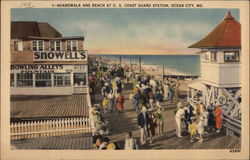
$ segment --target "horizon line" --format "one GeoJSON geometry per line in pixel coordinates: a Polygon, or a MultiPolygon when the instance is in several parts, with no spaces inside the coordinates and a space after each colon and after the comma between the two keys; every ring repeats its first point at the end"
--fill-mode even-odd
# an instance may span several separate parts
{"type": "Polygon", "coordinates": [[[90,56],[91,55],[200,55],[197,53],[190,53],[186,54],[188,53],[178,54],[175,53],[171,54],[167,53],[169,54],[162,54],[158,53],[160,54],[154,54],[156,53],[152,54],[144,53],[140,54],[136,53],[138,54],[128,53],[125,54],[123,53],[118,54],[120,53],[94,53],[88,52],[90,56]]]}

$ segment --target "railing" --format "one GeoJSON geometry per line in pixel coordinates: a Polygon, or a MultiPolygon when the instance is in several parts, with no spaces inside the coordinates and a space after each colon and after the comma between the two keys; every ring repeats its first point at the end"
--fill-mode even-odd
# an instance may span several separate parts
{"type": "Polygon", "coordinates": [[[87,94],[88,92],[87,97],[87,102],[89,109],[89,123],[91,127],[92,129],[93,127],[92,131],[92,134],[94,134],[94,124],[93,117],[92,108],[92,104],[89,90],[89,86],[87,89],[87,94]]]}
{"type": "Polygon", "coordinates": [[[224,114],[223,115],[223,119],[224,123],[223,121],[223,126],[226,127],[227,131],[227,135],[234,135],[234,133],[236,133],[240,135],[241,133],[241,121],[235,118],[232,118],[224,114]]]}
{"type": "Polygon", "coordinates": [[[84,86],[74,86],[73,89],[73,93],[79,94],[82,93],[87,93],[87,87],[86,86],[82,87],[84,86]]]}
{"type": "Polygon", "coordinates": [[[194,98],[188,97],[188,99],[189,103],[193,106],[195,106],[195,103],[200,103],[200,99],[202,98],[194,98]]]}
{"type": "Polygon", "coordinates": [[[89,118],[83,118],[85,117],[81,118],[70,118],[66,119],[46,120],[41,121],[23,122],[17,122],[11,123],[10,128],[10,133],[11,139],[33,138],[39,137],[52,136],[56,136],[72,134],[87,133],[91,133],[92,129],[89,118]]]}

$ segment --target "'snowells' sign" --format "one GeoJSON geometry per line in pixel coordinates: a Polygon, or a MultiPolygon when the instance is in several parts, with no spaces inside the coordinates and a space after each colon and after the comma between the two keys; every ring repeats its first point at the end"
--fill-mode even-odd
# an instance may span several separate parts
{"type": "Polygon", "coordinates": [[[85,51],[35,51],[37,52],[33,52],[33,61],[87,61],[87,52],[85,51]]]}

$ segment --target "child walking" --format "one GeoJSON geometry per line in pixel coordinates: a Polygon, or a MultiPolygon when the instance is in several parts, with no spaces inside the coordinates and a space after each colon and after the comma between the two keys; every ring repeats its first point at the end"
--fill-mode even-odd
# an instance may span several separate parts
{"type": "Polygon", "coordinates": [[[106,115],[108,110],[109,104],[109,99],[106,97],[105,96],[102,103],[104,112],[105,116],[106,115]]]}
{"type": "Polygon", "coordinates": [[[188,127],[190,135],[191,140],[190,141],[190,142],[194,142],[195,139],[197,135],[196,122],[195,117],[191,117],[191,122],[188,127]]]}

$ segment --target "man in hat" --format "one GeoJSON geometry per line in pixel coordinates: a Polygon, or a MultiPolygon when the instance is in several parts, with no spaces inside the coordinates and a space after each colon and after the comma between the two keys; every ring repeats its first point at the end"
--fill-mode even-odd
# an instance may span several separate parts
{"type": "Polygon", "coordinates": [[[108,82],[106,82],[103,87],[102,86],[101,92],[104,97],[108,97],[107,96],[110,91],[110,87],[108,82]]]}
{"type": "Polygon", "coordinates": [[[178,138],[181,138],[182,136],[181,132],[183,131],[181,131],[182,127],[181,124],[181,120],[184,118],[185,112],[184,108],[182,107],[184,107],[180,101],[177,105],[178,110],[177,111],[175,115],[176,127],[176,136],[177,134],[178,138]]]}
{"type": "Polygon", "coordinates": [[[163,96],[161,90],[158,90],[155,96],[156,101],[157,105],[157,107],[161,107],[163,100],[163,96]]]}
{"type": "Polygon", "coordinates": [[[108,137],[104,137],[103,139],[99,139],[100,141],[99,150],[107,150],[107,145],[108,147],[109,141],[110,141],[108,137]]]}
{"type": "Polygon", "coordinates": [[[213,131],[215,127],[215,118],[214,114],[215,106],[213,103],[211,103],[207,106],[208,114],[209,112],[208,117],[208,127],[209,131],[213,131]]]}
{"type": "Polygon", "coordinates": [[[148,130],[149,120],[149,113],[148,115],[146,107],[143,107],[141,111],[141,113],[139,113],[137,120],[139,128],[140,128],[141,135],[140,140],[140,141],[143,146],[146,142],[147,135],[146,134],[148,130]]]}
{"type": "Polygon", "coordinates": [[[169,95],[169,100],[172,104],[174,95],[174,90],[172,84],[171,86],[170,84],[168,93],[169,95]]]}

